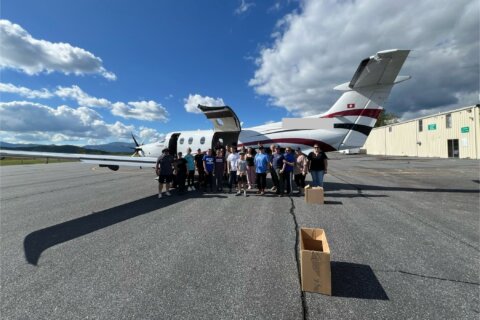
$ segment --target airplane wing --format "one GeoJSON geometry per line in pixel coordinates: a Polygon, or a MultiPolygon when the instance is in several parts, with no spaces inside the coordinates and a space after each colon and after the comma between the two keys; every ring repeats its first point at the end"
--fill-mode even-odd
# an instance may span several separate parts
{"type": "Polygon", "coordinates": [[[86,163],[97,164],[108,167],[114,170],[121,166],[146,167],[155,167],[157,158],[151,157],[141,157],[121,156],[101,155],[79,154],[62,153],[42,152],[19,151],[13,150],[0,150],[0,157],[23,157],[30,158],[34,157],[68,159],[77,160],[86,163]]]}

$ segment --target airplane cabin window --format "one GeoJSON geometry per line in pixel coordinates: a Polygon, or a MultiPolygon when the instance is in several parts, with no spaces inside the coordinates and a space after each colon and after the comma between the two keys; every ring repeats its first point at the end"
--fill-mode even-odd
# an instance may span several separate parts
{"type": "Polygon", "coordinates": [[[192,144],[193,142],[193,137],[190,137],[188,140],[188,144],[192,144]]]}
{"type": "Polygon", "coordinates": [[[183,144],[184,142],[184,138],[181,138],[179,141],[180,144],[183,144]]]}
{"type": "Polygon", "coordinates": [[[200,144],[204,144],[205,142],[205,137],[201,137],[200,142],[200,144]]]}

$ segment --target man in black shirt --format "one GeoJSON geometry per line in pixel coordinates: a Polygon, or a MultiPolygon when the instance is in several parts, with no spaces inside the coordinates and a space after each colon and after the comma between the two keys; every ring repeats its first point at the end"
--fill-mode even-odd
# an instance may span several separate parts
{"type": "Polygon", "coordinates": [[[187,160],[182,157],[182,152],[178,152],[178,157],[175,161],[176,172],[178,188],[179,188],[179,193],[182,194],[184,193],[186,189],[185,187],[185,183],[187,172],[187,160]]]}
{"type": "Polygon", "coordinates": [[[197,151],[197,153],[194,158],[196,168],[198,173],[198,183],[197,190],[200,190],[204,185],[204,181],[205,173],[203,165],[203,158],[204,154],[202,152],[200,148],[197,151]]]}
{"type": "Polygon", "coordinates": [[[312,183],[313,187],[323,187],[323,180],[324,176],[327,172],[328,162],[328,158],[325,153],[321,150],[319,145],[315,143],[314,147],[314,151],[308,155],[309,165],[309,170],[312,176],[312,183]]]}

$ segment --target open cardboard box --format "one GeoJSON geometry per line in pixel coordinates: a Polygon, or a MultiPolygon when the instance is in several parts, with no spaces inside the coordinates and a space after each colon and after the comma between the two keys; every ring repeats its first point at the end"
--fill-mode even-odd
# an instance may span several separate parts
{"type": "Polygon", "coordinates": [[[300,255],[301,275],[302,291],[316,292],[328,295],[331,295],[331,279],[330,256],[330,251],[325,232],[323,229],[313,228],[300,228],[300,255]]]}
{"type": "Polygon", "coordinates": [[[311,203],[324,204],[324,191],[323,187],[312,187],[308,184],[305,188],[305,200],[307,203],[311,203]]]}

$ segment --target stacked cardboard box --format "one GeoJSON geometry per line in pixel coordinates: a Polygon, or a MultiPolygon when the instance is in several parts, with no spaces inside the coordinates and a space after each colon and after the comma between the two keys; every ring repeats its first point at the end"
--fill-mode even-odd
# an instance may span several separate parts
{"type": "Polygon", "coordinates": [[[330,256],[330,251],[324,230],[315,228],[300,228],[300,261],[302,290],[305,291],[314,292],[331,295],[331,279],[330,256]]]}
{"type": "Polygon", "coordinates": [[[308,184],[305,188],[305,200],[307,203],[311,203],[324,204],[324,189],[321,187],[312,187],[308,184]]]}

